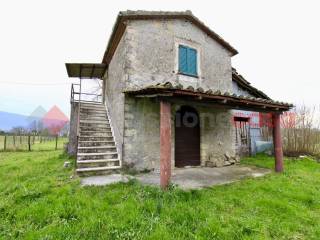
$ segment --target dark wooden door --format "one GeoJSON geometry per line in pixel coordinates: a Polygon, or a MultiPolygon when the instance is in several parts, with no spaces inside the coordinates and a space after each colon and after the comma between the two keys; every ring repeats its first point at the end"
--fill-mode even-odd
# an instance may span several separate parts
{"type": "Polygon", "coordinates": [[[179,111],[176,112],[175,121],[175,167],[194,166],[200,166],[200,129],[199,116],[196,110],[190,107],[186,106],[182,106],[179,111]]]}
{"type": "Polygon", "coordinates": [[[237,155],[239,155],[241,157],[245,157],[250,155],[251,151],[251,146],[250,131],[249,118],[245,117],[234,117],[235,131],[236,145],[236,149],[237,155]]]}

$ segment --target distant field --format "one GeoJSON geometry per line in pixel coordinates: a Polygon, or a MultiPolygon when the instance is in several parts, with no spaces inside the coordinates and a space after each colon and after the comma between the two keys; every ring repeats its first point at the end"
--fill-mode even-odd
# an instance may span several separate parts
{"type": "MultiPolygon", "coordinates": [[[[31,150],[54,150],[56,142],[54,137],[49,138],[49,137],[30,136],[31,148],[31,150]]],[[[28,150],[28,136],[7,136],[6,139],[6,150],[9,151],[19,151],[28,150]]],[[[58,149],[63,149],[64,144],[68,141],[68,139],[64,137],[58,137],[58,149]]],[[[5,136],[0,135],[0,151],[4,151],[4,142],[5,136]]]]}

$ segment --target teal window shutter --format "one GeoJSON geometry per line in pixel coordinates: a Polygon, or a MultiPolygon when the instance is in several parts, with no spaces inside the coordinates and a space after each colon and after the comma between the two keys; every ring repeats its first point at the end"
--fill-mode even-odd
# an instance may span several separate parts
{"type": "Polygon", "coordinates": [[[188,47],[187,57],[188,57],[187,61],[188,65],[188,73],[192,75],[197,75],[197,51],[195,49],[189,48],[188,47]]]}
{"type": "Polygon", "coordinates": [[[197,76],[197,53],[196,49],[191,48],[181,45],[179,45],[179,73],[185,74],[188,75],[197,76]]]}
{"type": "Polygon", "coordinates": [[[179,48],[179,72],[186,73],[188,71],[187,56],[187,49],[188,51],[187,47],[180,45],[179,48]]]}

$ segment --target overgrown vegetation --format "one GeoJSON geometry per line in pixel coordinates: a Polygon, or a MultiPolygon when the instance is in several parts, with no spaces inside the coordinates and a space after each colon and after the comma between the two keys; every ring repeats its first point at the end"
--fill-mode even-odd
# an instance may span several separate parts
{"type": "MultiPolygon", "coordinates": [[[[63,168],[63,162],[70,159],[60,151],[0,152],[0,239],[163,239],[320,239],[319,223],[320,219],[320,171],[319,164],[309,159],[285,161],[286,171],[282,174],[271,174],[262,178],[248,179],[232,184],[194,191],[184,191],[174,188],[164,193],[159,188],[142,186],[134,180],[128,183],[101,187],[80,187],[78,178],[70,178],[73,173],[73,169],[63,168]]],[[[256,158],[248,158],[243,161],[244,164],[252,164],[264,167],[273,168],[274,164],[272,158],[260,156],[256,158]]]]}
{"type": "Polygon", "coordinates": [[[320,108],[315,107],[311,108],[303,105],[296,108],[291,112],[285,115],[282,119],[282,123],[284,143],[284,151],[286,155],[291,156],[298,156],[302,154],[312,155],[316,155],[320,156],[320,108]]]}

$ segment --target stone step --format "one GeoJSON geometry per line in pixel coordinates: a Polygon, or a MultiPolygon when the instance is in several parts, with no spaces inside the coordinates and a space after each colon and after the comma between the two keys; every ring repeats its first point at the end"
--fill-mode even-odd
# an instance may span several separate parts
{"type": "Polygon", "coordinates": [[[101,104],[100,105],[96,104],[92,105],[82,104],[80,105],[80,109],[102,109],[106,110],[105,106],[101,104]]]}
{"type": "Polygon", "coordinates": [[[84,163],[93,163],[108,162],[116,162],[120,160],[118,159],[95,159],[91,160],[81,160],[77,161],[78,164],[81,163],[79,164],[84,163]]]}
{"type": "Polygon", "coordinates": [[[95,159],[91,160],[91,159],[89,160],[83,160],[77,161],[77,166],[80,170],[80,168],[97,167],[112,166],[119,166],[120,164],[119,159],[95,159]]]}
{"type": "Polygon", "coordinates": [[[99,109],[103,110],[107,110],[106,109],[104,105],[98,105],[92,106],[82,105],[81,104],[80,109],[96,109],[101,110],[99,109]]]}
{"type": "Polygon", "coordinates": [[[80,142],[85,141],[98,141],[96,142],[103,141],[114,141],[113,136],[81,136],[80,134],[79,140],[80,142]]]}
{"type": "Polygon", "coordinates": [[[105,109],[105,105],[101,104],[97,104],[85,103],[81,103],[80,106],[80,108],[84,108],[99,107],[97,108],[101,107],[104,107],[105,109]]]}
{"type": "Polygon", "coordinates": [[[80,126],[80,132],[88,131],[92,132],[90,131],[97,132],[111,132],[111,128],[106,126],[101,126],[103,127],[98,126],[94,127],[93,125],[92,127],[86,126],[80,126]]]}
{"type": "Polygon", "coordinates": [[[96,160],[101,159],[99,160],[106,159],[118,159],[118,155],[117,152],[105,152],[101,153],[78,153],[77,156],[77,161],[83,160],[87,160],[94,159],[96,160]]]}
{"type": "Polygon", "coordinates": [[[97,109],[81,109],[80,112],[80,114],[106,114],[107,112],[106,110],[100,109],[101,110],[97,109]]]}
{"type": "Polygon", "coordinates": [[[102,121],[98,123],[84,122],[80,122],[80,127],[87,127],[85,126],[90,127],[98,126],[101,127],[109,127],[109,128],[111,127],[109,123],[109,121],[108,123],[105,119],[105,121],[102,121]]]}
{"type": "Polygon", "coordinates": [[[116,152],[107,152],[109,153],[103,152],[105,153],[78,153],[78,157],[87,156],[98,156],[111,155],[115,155],[118,153],[116,152]]]}
{"type": "Polygon", "coordinates": [[[101,108],[101,110],[95,109],[81,109],[80,112],[80,114],[84,114],[82,115],[87,114],[91,115],[94,114],[106,114],[106,110],[102,110],[101,108]]]}
{"type": "Polygon", "coordinates": [[[80,143],[80,140],[78,146],[81,147],[90,147],[105,146],[116,147],[115,142],[113,141],[81,141],[80,143]]]}
{"type": "Polygon", "coordinates": [[[113,146],[107,146],[103,145],[105,146],[98,146],[82,147],[83,146],[78,147],[78,153],[99,153],[108,152],[112,151],[113,152],[117,150],[115,145],[113,146]]]}
{"type": "Polygon", "coordinates": [[[89,126],[80,124],[80,131],[83,130],[87,131],[85,130],[87,129],[88,131],[92,131],[99,130],[97,131],[103,130],[103,131],[107,130],[111,131],[111,129],[110,125],[102,125],[92,124],[89,126]]]}
{"type": "Polygon", "coordinates": [[[105,146],[99,146],[85,147],[78,147],[78,149],[102,149],[115,148],[115,146],[109,146],[103,145],[105,146]]]}
{"type": "Polygon", "coordinates": [[[111,129],[112,128],[104,128],[106,129],[102,131],[98,130],[99,131],[91,130],[80,130],[80,133],[89,133],[87,134],[99,132],[102,133],[107,133],[112,132],[111,129]]]}
{"type": "Polygon", "coordinates": [[[80,120],[91,121],[109,121],[107,116],[106,114],[104,115],[99,115],[95,114],[93,115],[85,115],[87,116],[80,115],[80,120]]]}
{"type": "Polygon", "coordinates": [[[80,137],[113,137],[112,133],[111,131],[107,132],[91,131],[80,131],[80,137]]]}
{"type": "Polygon", "coordinates": [[[100,116],[104,116],[108,113],[101,111],[80,111],[80,116],[96,116],[96,115],[100,116]]]}
{"type": "Polygon", "coordinates": [[[109,167],[101,167],[85,168],[78,168],[76,171],[80,173],[83,172],[91,172],[104,171],[114,169],[119,169],[122,167],[120,166],[111,166],[109,167]]]}
{"type": "Polygon", "coordinates": [[[80,120],[80,125],[83,124],[105,124],[109,125],[109,121],[107,119],[104,119],[100,120],[80,120]]]}
{"type": "Polygon", "coordinates": [[[79,147],[98,147],[103,146],[116,147],[116,145],[114,141],[106,142],[101,142],[98,141],[94,142],[79,142],[79,147]]]}
{"type": "Polygon", "coordinates": [[[103,105],[103,106],[105,105],[101,102],[89,102],[81,101],[80,104],[86,106],[90,106],[94,105],[92,106],[99,105],[97,106],[103,105]]]}

